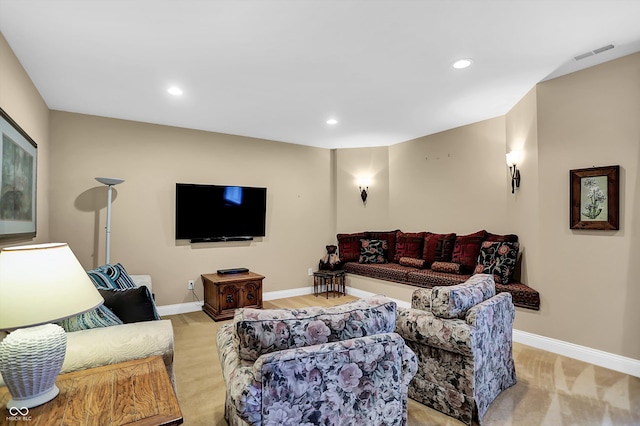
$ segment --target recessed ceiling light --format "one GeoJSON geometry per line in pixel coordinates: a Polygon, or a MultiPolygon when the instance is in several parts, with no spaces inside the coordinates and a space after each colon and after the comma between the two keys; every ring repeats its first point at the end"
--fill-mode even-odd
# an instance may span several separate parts
{"type": "Polygon", "coordinates": [[[459,59],[452,64],[453,67],[457,69],[461,69],[469,67],[473,62],[471,59],[459,59]]]}
{"type": "Polygon", "coordinates": [[[326,123],[330,125],[334,125],[338,123],[339,122],[335,119],[333,118],[326,120],[326,123]]]}
{"type": "Polygon", "coordinates": [[[183,93],[183,92],[179,87],[173,86],[168,89],[168,93],[169,93],[176,96],[184,94],[183,93]]]}

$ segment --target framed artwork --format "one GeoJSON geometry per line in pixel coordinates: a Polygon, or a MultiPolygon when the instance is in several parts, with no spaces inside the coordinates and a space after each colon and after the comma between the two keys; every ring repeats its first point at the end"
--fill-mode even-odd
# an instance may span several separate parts
{"type": "Polygon", "coordinates": [[[571,170],[570,175],[570,229],[599,230],[619,230],[619,175],[620,165],[615,166],[599,167],[571,170]]]}
{"type": "Polygon", "coordinates": [[[1,137],[0,146],[0,239],[34,238],[36,234],[36,199],[37,145],[28,135],[4,110],[0,108],[0,133],[1,137]]]}

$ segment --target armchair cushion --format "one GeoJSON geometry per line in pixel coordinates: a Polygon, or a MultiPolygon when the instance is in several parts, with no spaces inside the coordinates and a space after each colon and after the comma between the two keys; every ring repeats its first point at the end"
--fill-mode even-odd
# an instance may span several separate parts
{"type": "Polygon", "coordinates": [[[468,309],[477,304],[495,295],[495,283],[492,275],[484,274],[478,274],[473,276],[463,283],[457,285],[445,287],[433,287],[431,295],[431,312],[436,316],[442,318],[464,318],[468,309]]]}
{"type": "Polygon", "coordinates": [[[290,348],[295,348],[365,336],[373,334],[393,332],[395,326],[396,302],[383,296],[374,296],[369,298],[327,308],[315,307],[300,309],[276,309],[266,310],[247,308],[236,310],[233,325],[238,337],[240,359],[247,361],[254,361],[261,355],[290,348]]]}

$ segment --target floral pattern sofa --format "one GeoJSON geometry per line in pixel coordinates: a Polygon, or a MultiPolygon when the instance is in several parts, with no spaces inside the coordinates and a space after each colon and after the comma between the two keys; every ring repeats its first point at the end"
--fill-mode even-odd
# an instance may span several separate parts
{"type": "Polygon", "coordinates": [[[394,332],[396,321],[396,303],[383,296],[374,296],[370,298],[328,308],[314,307],[294,310],[284,309],[263,310],[246,308],[237,310],[233,322],[221,327],[217,335],[217,343],[226,389],[225,417],[230,426],[239,425],[404,425],[407,421],[407,403],[409,383],[417,371],[417,358],[400,336],[394,332]]]}
{"type": "Polygon", "coordinates": [[[456,418],[467,424],[472,424],[473,419],[480,422],[492,401],[503,391],[516,383],[516,375],[512,352],[512,324],[516,313],[509,293],[496,293],[493,275],[479,274],[471,277],[464,283],[452,286],[418,289],[412,294],[412,309],[399,309],[396,325],[396,330],[418,357],[418,371],[409,386],[409,397],[439,411],[456,418]]]}

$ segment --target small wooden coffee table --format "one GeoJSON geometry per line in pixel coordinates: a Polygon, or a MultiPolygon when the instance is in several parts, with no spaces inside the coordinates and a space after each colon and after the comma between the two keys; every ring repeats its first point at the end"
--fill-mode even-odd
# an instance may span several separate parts
{"type": "Polygon", "coordinates": [[[160,355],[148,358],[141,359],[59,375],[56,384],[61,391],[56,398],[44,404],[16,414],[21,419],[13,419],[5,406],[10,397],[7,386],[0,387],[0,425],[34,424],[51,426],[58,425],[132,425],[141,426],[164,425],[178,425],[183,423],[183,417],[173,388],[170,381],[163,361],[160,355]]]}

